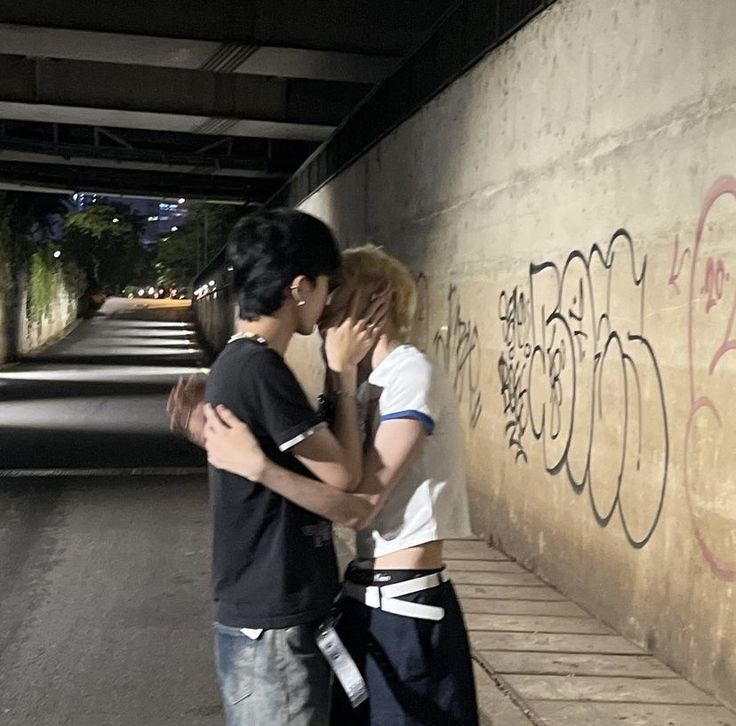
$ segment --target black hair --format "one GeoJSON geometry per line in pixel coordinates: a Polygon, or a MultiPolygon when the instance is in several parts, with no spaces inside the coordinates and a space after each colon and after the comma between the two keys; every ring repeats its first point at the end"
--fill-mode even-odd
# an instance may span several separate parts
{"type": "Polygon", "coordinates": [[[319,275],[332,275],[340,268],[340,251],[331,230],[319,219],[298,210],[282,208],[261,211],[245,216],[237,222],[228,239],[227,252],[233,271],[233,287],[241,319],[250,320],[273,313],[281,307],[287,287],[296,276],[303,275],[314,283],[319,275]]]}

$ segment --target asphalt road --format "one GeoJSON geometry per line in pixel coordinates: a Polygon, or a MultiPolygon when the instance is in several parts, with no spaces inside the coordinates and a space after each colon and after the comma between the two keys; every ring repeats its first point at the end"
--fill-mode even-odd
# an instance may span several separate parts
{"type": "Polygon", "coordinates": [[[0,470],[30,469],[189,466],[204,466],[204,458],[201,452],[186,442],[169,434],[165,410],[166,395],[179,375],[197,371],[204,362],[204,357],[197,344],[189,309],[183,301],[131,301],[121,298],[109,300],[94,318],[82,322],[67,338],[17,365],[0,370],[0,470]]]}
{"type": "Polygon", "coordinates": [[[210,529],[205,476],[182,477],[62,478],[0,482],[0,724],[38,726],[199,726],[223,724],[211,651],[211,609],[209,597],[209,553],[210,529]]]}
{"type": "Polygon", "coordinates": [[[140,307],[121,299],[108,302],[99,315],[81,324],[69,337],[36,358],[0,372],[0,724],[44,726],[200,726],[223,723],[212,658],[209,588],[210,520],[202,453],[169,435],[163,406],[168,390],[179,374],[197,369],[203,363],[184,306],[157,302],[140,307]],[[170,476],[162,467],[178,467],[180,475],[170,476]]]}

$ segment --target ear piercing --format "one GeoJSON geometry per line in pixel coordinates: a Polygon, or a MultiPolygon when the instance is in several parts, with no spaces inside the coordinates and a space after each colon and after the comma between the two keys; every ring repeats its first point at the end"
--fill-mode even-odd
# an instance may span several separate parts
{"type": "MultiPolygon", "coordinates": [[[[301,306],[305,305],[305,300],[299,300],[296,302],[297,306],[301,306]]],[[[290,285],[290,290],[294,290],[298,288],[297,287],[296,285],[292,285],[291,287],[290,285]]]]}

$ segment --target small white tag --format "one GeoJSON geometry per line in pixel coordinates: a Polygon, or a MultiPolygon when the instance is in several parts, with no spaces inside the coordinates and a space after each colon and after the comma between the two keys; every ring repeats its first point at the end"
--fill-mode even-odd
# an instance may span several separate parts
{"type": "Polygon", "coordinates": [[[264,629],[240,628],[240,632],[247,636],[249,639],[255,640],[259,638],[262,633],[263,633],[264,629]]]}
{"type": "Polygon", "coordinates": [[[364,680],[353,660],[333,627],[321,627],[316,634],[316,641],[318,646],[328,662],[349,699],[353,708],[359,705],[368,698],[367,688],[364,680]]]}

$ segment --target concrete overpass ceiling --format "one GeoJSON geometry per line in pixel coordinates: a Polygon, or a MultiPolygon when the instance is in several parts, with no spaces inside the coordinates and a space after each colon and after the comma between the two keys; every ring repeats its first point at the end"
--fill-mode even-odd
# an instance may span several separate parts
{"type": "Polygon", "coordinates": [[[67,106],[25,104],[0,101],[0,120],[43,121],[50,123],[77,124],[134,130],[150,130],[217,135],[257,137],[277,139],[288,139],[308,141],[321,141],[329,136],[334,127],[330,125],[306,124],[251,120],[213,119],[203,116],[143,112],[108,109],[95,109],[67,106]]]}
{"type": "Polygon", "coordinates": [[[402,57],[293,48],[287,48],[173,38],[167,38],[38,27],[0,23],[0,47],[5,54],[100,62],[109,62],[113,57],[118,63],[193,70],[206,70],[257,75],[376,84],[396,68],[402,57]]]}
{"type": "Polygon", "coordinates": [[[412,115],[487,54],[511,38],[519,29],[556,1],[554,0],[457,0],[441,17],[422,43],[407,56],[396,71],[385,79],[316,150],[267,204],[272,205],[296,205],[333,178],[412,115]]]}
{"type": "Polygon", "coordinates": [[[147,196],[170,181],[176,188],[169,196],[208,197],[206,186],[210,181],[213,196],[231,201],[243,201],[245,189],[251,201],[263,201],[317,145],[313,142],[243,137],[214,137],[197,134],[170,133],[145,129],[114,129],[101,127],[16,121],[0,121],[0,178],[18,188],[20,184],[36,185],[34,171],[54,189],[95,191],[95,184],[101,184],[99,191],[110,191],[111,179],[118,178],[126,194],[134,193],[133,182],[141,182],[147,196]],[[230,177],[228,182],[214,177],[230,177]]]}
{"type": "Polygon", "coordinates": [[[39,0],[21,4],[14,0],[0,0],[0,22],[16,25],[107,33],[119,35],[235,43],[258,47],[263,46],[402,57],[422,40],[440,16],[455,3],[451,0],[296,0],[217,0],[206,3],[196,0],[122,0],[113,7],[97,0],[39,0]]]}
{"type": "Polygon", "coordinates": [[[184,194],[181,177],[193,176],[187,196],[207,195],[208,182],[213,193],[237,196],[236,181],[260,180],[242,185],[242,201],[260,201],[275,181],[293,172],[321,141],[325,140],[377,84],[393,72],[457,0],[239,0],[212,2],[155,0],[119,2],[114,8],[94,0],[18,2],[0,0],[0,121],[8,122],[0,137],[0,183],[38,187],[41,179],[56,189],[81,183],[87,190],[102,182],[107,192],[118,171],[127,191],[137,183],[146,194],[169,183],[177,186],[165,195],[184,194]],[[216,154],[215,162],[188,159],[188,140],[195,137],[198,149],[220,141],[261,138],[260,155],[216,154]],[[74,128],[108,130],[125,141],[113,152],[107,143],[60,142],[74,128]],[[290,141],[302,144],[285,165],[274,165],[273,145],[290,141]],[[41,141],[17,134],[17,122],[42,125],[41,141]],[[145,134],[167,143],[155,159],[145,134]],[[156,178],[146,183],[146,172],[156,178]]]}
{"type": "Polygon", "coordinates": [[[178,172],[158,172],[134,170],[101,166],[92,167],[84,166],[7,162],[0,159],[0,188],[22,189],[27,188],[42,188],[67,194],[77,191],[93,192],[114,195],[185,198],[228,202],[263,201],[276,191],[279,185],[278,179],[256,177],[250,178],[194,174],[178,172]]]}
{"type": "Polygon", "coordinates": [[[0,97],[5,102],[66,108],[146,112],[239,121],[247,120],[325,126],[335,126],[370,90],[370,85],[306,79],[289,79],[241,74],[226,74],[209,71],[176,69],[124,64],[37,58],[0,54],[0,97]]]}

